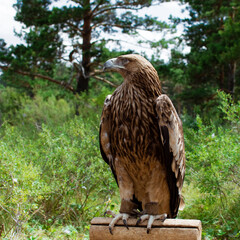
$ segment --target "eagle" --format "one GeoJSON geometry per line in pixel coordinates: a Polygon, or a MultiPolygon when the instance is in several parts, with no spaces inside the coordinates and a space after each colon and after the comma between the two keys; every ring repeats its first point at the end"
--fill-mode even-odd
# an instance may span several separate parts
{"type": "Polygon", "coordinates": [[[150,62],[140,55],[134,54],[123,55],[109,60],[104,64],[104,70],[118,72],[124,79],[123,83],[114,91],[112,95],[108,95],[105,100],[101,118],[99,137],[101,155],[105,162],[109,165],[112,172],[118,185],[120,194],[121,202],[119,215],[107,210],[114,217],[109,226],[110,233],[113,234],[113,229],[118,220],[122,219],[127,228],[127,219],[131,216],[138,216],[137,224],[148,219],[147,230],[148,234],[155,219],[159,219],[163,221],[167,218],[176,218],[178,211],[184,204],[183,198],[181,192],[184,180],[185,170],[185,157],[184,140],[182,123],[168,95],[162,94],[160,81],[157,72],[150,62]]]}

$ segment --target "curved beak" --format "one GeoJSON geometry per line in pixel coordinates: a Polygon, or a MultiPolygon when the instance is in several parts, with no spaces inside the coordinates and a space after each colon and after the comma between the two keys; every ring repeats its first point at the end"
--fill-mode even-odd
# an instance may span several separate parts
{"type": "Polygon", "coordinates": [[[122,72],[120,71],[125,69],[125,67],[123,65],[121,60],[118,59],[120,58],[113,58],[109,60],[104,63],[103,70],[106,71],[111,71],[122,72]]]}
{"type": "Polygon", "coordinates": [[[114,58],[112,59],[110,59],[104,63],[103,70],[105,71],[109,70],[110,71],[116,68],[117,68],[116,61],[118,59],[114,58]]]}

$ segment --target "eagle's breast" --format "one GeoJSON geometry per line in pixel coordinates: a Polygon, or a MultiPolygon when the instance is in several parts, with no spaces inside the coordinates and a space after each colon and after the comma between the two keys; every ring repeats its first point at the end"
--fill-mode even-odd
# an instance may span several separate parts
{"type": "Polygon", "coordinates": [[[118,156],[129,159],[131,162],[140,161],[147,158],[158,155],[159,157],[159,151],[160,137],[157,120],[154,108],[154,99],[147,97],[145,93],[137,89],[132,86],[125,87],[124,86],[116,90],[112,97],[112,114],[113,118],[112,127],[112,135],[111,140],[112,144],[115,148],[113,152],[118,156]]]}

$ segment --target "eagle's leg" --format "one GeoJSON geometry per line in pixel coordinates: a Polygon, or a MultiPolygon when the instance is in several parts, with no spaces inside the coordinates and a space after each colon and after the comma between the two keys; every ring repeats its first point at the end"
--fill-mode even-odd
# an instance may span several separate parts
{"type": "Polygon", "coordinates": [[[129,229],[127,223],[128,218],[132,215],[134,215],[137,213],[133,210],[136,209],[137,209],[137,205],[130,200],[128,200],[122,199],[121,203],[120,212],[119,214],[116,214],[111,211],[106,211],[106,214],[112,215],[113,216],[113,220],[110,222],[109,226],[109,230],[112,235],[113,233],[112,231],[116,223],[121,219],[123,220],[123,222],[127,229],[129,229]]]}
{"type": "Polygon", "coordinates": [[[128,173],[128,168],[123,165],[124,161],[120,158],[116,157],[115,160],[115,167],[118,185],[119,185],[119,189],[121,201],[121,204],[119,214],[115,215],[113,219],[109,225],[109,230],[111,234],[114,227],[117,222],[122,218],[123,222],[127,229],[128,229],[127,221],[130,216],[135,215],[136,217],[136,214],[138,206],[133,200],[134,192],[134,187],[133,182],[131,178],[128,173]]]}
{"type": "Polygon", "coordinates": [[[137,225],[142,222],[146,220],[148,220],[147,231],[147,233],[149,233],[151,229],[152,225],[155,220],[161,220],[163,222],[167,218],[167,214],[166,213],[162,214],[157,214],[159,210],[159,203],[155,202],[152,202],[145,204],[145,208],[144,213],[138,220],[136,224],[137,225]]]}

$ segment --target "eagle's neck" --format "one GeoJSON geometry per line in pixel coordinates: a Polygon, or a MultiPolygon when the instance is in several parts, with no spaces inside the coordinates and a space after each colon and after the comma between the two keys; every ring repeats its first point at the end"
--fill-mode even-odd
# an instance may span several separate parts
{"type": "Polygon", "coordinates": [[[154,98],[159,97],[157,96],[161,95],[161,87],[159,78],[157,73],[155,69],[154,68],[154,72],[152,69],[148,69],[148,72],[145,68],[144,71],[140,71],[126,76],[123,84],[124,86],[122,87],[131,87],[138,91],[139,91],[145,95],[149,98],[153,97],[154,98]]]}

